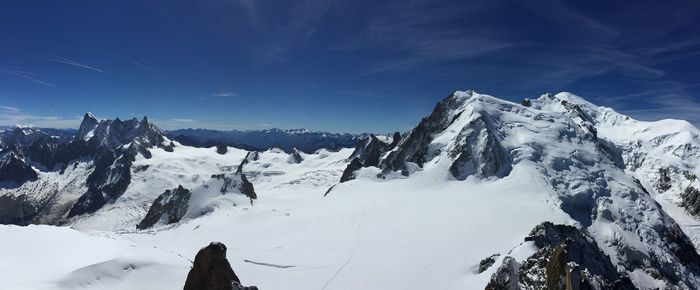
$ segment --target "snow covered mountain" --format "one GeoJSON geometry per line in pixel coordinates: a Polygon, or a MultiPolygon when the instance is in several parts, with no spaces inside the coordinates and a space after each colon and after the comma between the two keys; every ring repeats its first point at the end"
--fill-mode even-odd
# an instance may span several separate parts
{"type": "Polygon", "coordinates": [[[134,119],[123,121],[119,119],[111,120],[97,120],[92,114],[86,113],[77,134],[69,138],[53,137],[37,128],[17,127],[3,139],[4,150],[11,152],[3,156],[10,161],[4,163],[7,171],[3,174],[21,175],[26,177],[14,177],[15,181],[37,180],[36,173],[20,168],[32,166],[40,171],[39,180],[33,183],[17,182],[17,186],[7,188],[3,195],[5,203],[20,204],[28,210],[0,212],[0,220],[14,220],[16,224],[38,223],[59,223],[67,218],[97,211],[105,204],[116,199],[126,190],[131,180],[132,163],[138,154],[146,158],[151,158],[150,148],[158,147],[172,152],[173,143],[163,136],[162,132],[144,117],[141,121],[134,119]]]}
{"type": "Polygon", "coordinates": [[[9,265],[32,259],[45,275],[39,279],[28,279],[19,267],[0,272],[0,278],[14,289],[135,289],[169,289],[182,287],[193,253],[211,241],[221,241],[230,247],[229,259],[239,275],[262,289],[590,289],[700,289],[700,241],[698,161],[700,146],[697,129],[684,121],[640,122],[567,93],[549,94],[515,103],[471,91],[451,93],[409,132],[389,137],[370,135],[345,149],[311,151],[275,148],[262,151],[248,151],[221,145],[208,148],[190,147],[170,139],[146,120],[99,120],[88,113],[73,139],[3,139],[13,163],[27,165],[37,176],[0,189],[0,222],[17,224],[40,223],[68,225],[81,232],[50,226],[0,226],[0,235],[13,238],[0,240],[0,254],[9,265]],[[37,246],[39,254],[28,257],[12,253],[11,249],[25,247],[23,240],[59,238],[66,242],[37,246]],[[44,262],[61,260],[62,255],[76,255],[82,258],[61,265],[44,262]],[[46,149],[30,149],[38,143],[53,144],[46,149]],[[83,245],[75,250],[65,244],[83,245]]]}

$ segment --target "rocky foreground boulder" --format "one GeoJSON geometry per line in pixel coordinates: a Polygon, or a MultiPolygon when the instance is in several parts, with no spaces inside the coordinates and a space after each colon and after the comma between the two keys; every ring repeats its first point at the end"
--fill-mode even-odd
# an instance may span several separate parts
{"type": "Polygon", "coordinates": [[[223,243],[213,242],[201,249],[196,255],[191,269],[188,274],[183,290],[259,290],[256,286],[247,287],[242,285],[240,280],[233,270],[226,257],[226,252],[227,248],[223,243]]]}

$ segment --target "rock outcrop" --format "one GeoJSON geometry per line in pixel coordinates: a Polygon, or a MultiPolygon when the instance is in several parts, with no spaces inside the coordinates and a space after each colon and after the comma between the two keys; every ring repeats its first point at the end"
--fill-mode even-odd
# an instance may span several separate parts
{"type": "Polygon", "coordinates": [[[292,151],[290,154],[289,162],[292,163],[298,164],[302,162],[303,160],[303,158],[299,150],[295,148],[294,147],[292,151]]]}
{"type": "Polygon", "coordinates": [[[367,138],[357,143],[353,152],[348,159],[351,161],[342,174],[340,182],[345,182],[354,179],[355,172],[361,168],[366,167],[378,167],[383,156],[387,152],[395,148],[401,139],[401,135],[399,132],[395,132],[390,142],[387,140],[380,140],[376,135],[372,134],[367,138]]]}
{"type": "Polygon", "coordinates": [[[196,255],[192,267],[187,276],[183,290],[257,290],[258,288],[254,286],[249,287],[241,286],[241,281],[233,270],[226,256],[227,247],[221,243],[213,242],[201,249],[196,255]]]}
{"type": "Polygon", "coordinates": [[[223,194],[225,194],[233,189],[235,189],[252,199],[257,199],[257,195],[254,190],[253,184],[248,180],[245,174],[239,173],[234,174],[227,174],[229,175],[221,174],[216,174],[211,176],[211,178],[216,179],[222,180],[224,181],[220,191],[223,194]]]}
{"type": "Polygon", "coordinates": [[[504,176],[510,169],[509,159],[493,133],[484,117],[478,117],[467,126],[463,127],[457,137],[457,143],[449,154],[454,160],[449,170],[454,178],[462,180],[471,175],[482,177],[495,176],[504,176]]]}
{"type": "Polygon", "coordinates": [[[537,249],[534,254],[522,261],[518,262],[512,257],[506,256],[497,270],[492,276],[486,288],[490,290],[517,289],[636,289],[628,277],[620,273],[610,259],[598,246],[589,234],[572,226],[564,225],[556,225],[549,222],[544,222],[533,229],[529,236],[525,238],[525,242],[532,242],[537,249]]]}
{"type": "Polygon", "coordinates": [[[37,180],[38,176],[35,170],[21,159],[14,151],[9,150],[0,151],[0,187],[9,186],[17,186],[23,184],[24,182],[37,180]]]}
{"type": "Polygon", "coordinates": [[[177,223],[182,219],[187,211],[189,202],[191,195],[191,191],[185,188],[180,185],[176,188],[172,190],[166,190],[163,194],[159,195],[153,203],[144,219],[137,225],[137,229],[144,229],[149,228],[160,222],[167,224],[177,223]]]}
{"type": "Polygon", "coordinates": [[[222,155],[226,154],[228,150],[228,146],[222,143],[217,143],[216,146],[216,151],[217,153],[222,155]]]}

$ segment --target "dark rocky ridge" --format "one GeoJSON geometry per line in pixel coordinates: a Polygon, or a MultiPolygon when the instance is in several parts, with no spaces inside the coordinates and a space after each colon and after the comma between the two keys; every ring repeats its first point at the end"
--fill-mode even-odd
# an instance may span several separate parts
{"type": "Polygon", "coordinates": [[[191,191],[181,186],[172,190],[167,190],[162,194],[158,196],[149,209],[147,214],[141,222],[137,225],[137,229],[145,229],[153,226],[165,217],[167,220],[162,221],[166,224],[178,223],[184,216],[187,211],[189,200],[191,196],[191,191]]]}
{"type": "Polygon", "coordinates": [[[20,185],[28,181],[33,181],[37,180],[38,176],[35,170],[21,159],[14,151],[8,150],[0,151],[0,184],[4,184],[6,186],[15,186],[20,185]]]}
{"type": "Polygon", "coordinates": [[[520,263],[509,256],[505,257],[502,263],[493,275],[485,288],[489,290],[513,289],[636,289],[629,278],[619,273],[609,257],[603,253],[591,236],[587,233],[574,227],[565,225],[555,225],[549,222],[545,222],[535,227],[525,241],[532,241],[537,249],[535,253],[520,263]]]}
{"type": "Polygon", "coordinates": [[[375,167],[379,166],[382,156],[387,152],[393,149],[401,141],[401,136],[399,132],[394,132],[391,143],[387,143],[381,140],[372,134],[367,138],[357,143],[353,152],[348,159],[352,161],[350,163],[346,168],[343,173],[340,180],[341,183],[354,179],[354,172],[363,167],[375,167]]]}
{"type": "Polygon", "coordinates": [[[290,154],[290,163],[294,163],[298,164],[302,162],[303,160],[303,158],[299,150],[295,148],[294,147],[292,151],[290,154]]]}

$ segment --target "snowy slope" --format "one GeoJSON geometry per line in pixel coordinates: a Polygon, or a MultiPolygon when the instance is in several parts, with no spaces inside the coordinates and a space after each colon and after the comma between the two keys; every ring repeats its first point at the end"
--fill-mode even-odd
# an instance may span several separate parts
{"type": "Polygon", "coordinates": [[[571,103],[579,105],[591,117],[599,137],[610,142],[615,146],[623,160],[626,171],[639,180],[644,187],[682,227],[685,232],[691,237],[696,247],[700,249],[700,222],[698,218],[699,208],[684,205],[684,195],[688,190],[700,189],[700,181],[696,177],[700,172],[700,130],[686,121],[669,119],[652,122],[639,121],[616,112],[610,108],[597,106],[579,97],[569,93],[561,93],[556,95],[544,96],[533,102],[534,106],[540,106],[547,107],[551,110],[564,111],[558,100],[566,100],[571,103]]]}

